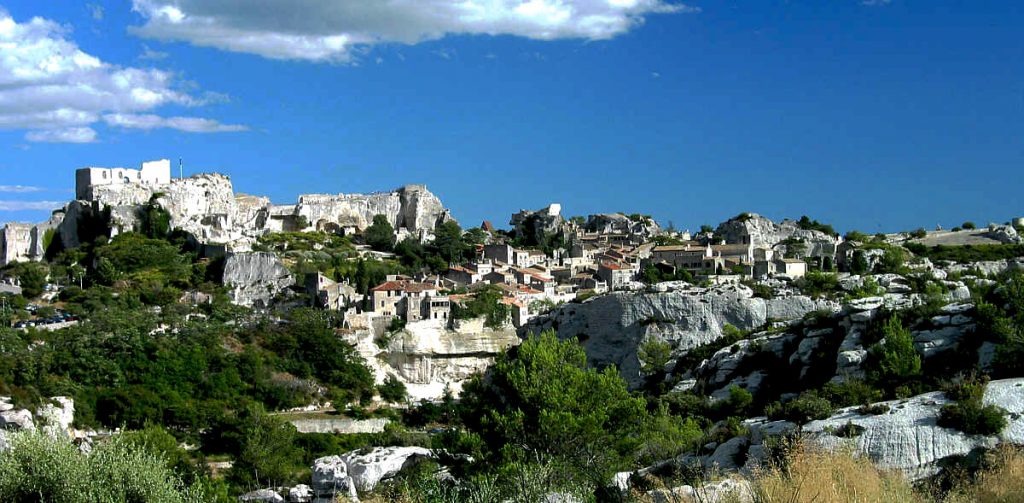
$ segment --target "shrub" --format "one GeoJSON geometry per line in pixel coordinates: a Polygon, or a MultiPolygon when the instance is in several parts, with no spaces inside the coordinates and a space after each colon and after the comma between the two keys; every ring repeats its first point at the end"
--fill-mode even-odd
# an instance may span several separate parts
{"type": "Polygon", "coordinates": [[[801,280],[800,284],[805,293],[811,296],[818,297],[834,292],[839,288],[838,278],[837,274],[815,271],[808,271],[801,280]]]}
{"type": "Polygon", "coordinates": [[[0,501],[55,501],[70,503],[104,501],[119,502],[142,501],[165,502],[199,502],[207,499],[198,486],[186,487],[166,465],[163,459],[116,436],[107,442],[99,443],[90,455],[86,455],[65,439],[53,438],[38,432],[18,432],[8,434],[9,449],[0,458],[0,501]]]}
{"type": "Polygon", "coordinates": [[[927,236],[927,231],[923,228],[919,228],[909,233],[910,237],[915,239],[919,239],[923,238],[927,236]]]}
{"type": "Polygon", "coordinates": [[[983,405],[980,400],[966,400],[943,406],[938,421],[939,426],[956,429],[968,434],[995,435],[1001,432],[1006,427],[1007,423],[1004,410],[994,405],[983,405]]]}
{"type": "Polygon", "coordinates": [[[975,223],[971,221],[964,221],[966,222],[962,223],[960,227],[963,229],[969,230],[973,230],[977,228],[975,223]]]}
{"type": "Polygon", "coordinates": [[[879,379],[883,380],[892,379],[900,380],[919,375],[921,371],[921,359],[914,348],[910,331],[903,327],[899,317],[892,315],[882,328],[884,341],[874,346],[871,350],[877,359],[877,370],[879,379]]]}
{"type": "Polygon", "coordinates": [[[372,224],[366,228],[363,234],[366,244],[375,250],[384,251],[393,251],[396,241],[394,230],[386,216],[378,214],[374,216],[372,224]]]}
{"type": "Polygon", "coordinates": [[[384,401],[395,403],[400,403],[405,401],[407,397],[407,390],[405,384],[393,375],[389,374],[384,383],[377,387],[379,395],[384,401]]]}
{"type": "Polygon", "coordinates": [[[833,413],[834,409],[831,403],[828,399],[821,397],[813,390],[802,394],[795,399],[783,404],[777,402],[766,407],[765,414],[771,419],[775,420],[784,419],[799,424],[803,424],[813,420],[825,419],[833,413]]]}

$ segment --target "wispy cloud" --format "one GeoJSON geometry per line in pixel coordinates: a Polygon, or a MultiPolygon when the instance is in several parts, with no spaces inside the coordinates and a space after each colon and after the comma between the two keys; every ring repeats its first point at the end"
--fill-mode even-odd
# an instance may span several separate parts
{"type": "Polygon", "coordinates": [[[152,129],[167,128],[194,133],[211,133],[248,131],[248,127],[241,125],[223,124],[215,120],[195,117],[165,117],[149,114],[106,114],[103,118],[106,123],[116,127],[148,130],[152,129]]]}
{"type": "Polygon", "coordinates": [[[62,207],[65,203],[57,201],[27,201],[5,200],[0,200],[0,211],[26,211],[51,210],[62,207]]]}
{"type": "Polygon", "coordinates": [[[143,44],[143,52],[138,57],[139,59],[144,60],[160,60],[164,59],[168,57],[168,53],[151,49],[147,44],[143,44]]]}
{"type": "Polygon", "coordinates": [[[105,12],[104,9],[101,5],[91,3],[87,3],[86,7],[89,11],[92,18],[96,21],[103,21],[105,12]]]}
{"type": "Polygon", "coordinates": [[[95,141],[97,134],[95,130],[89,127],[67,127],[69,128],[49,129],[28,132],[25,136],[26,140],[33,142],[62,143],[91,143],[95,141]]]}
{"type": "Polygon", "coordinates": [[[40,192],[46,190],[40,187],[31,186],[15,185],[0,185],[0,193],[23,193],[40,192]]]}

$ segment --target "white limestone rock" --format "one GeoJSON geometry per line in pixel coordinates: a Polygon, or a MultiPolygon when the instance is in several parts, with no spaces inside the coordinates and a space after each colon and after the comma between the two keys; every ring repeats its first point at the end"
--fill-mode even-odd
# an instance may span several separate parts
{"type": "Polygon", "coordinates": [[[754,494],[749,482],[742,479],[725,479],[717,482],[709,482],[697,487],[686,485],[669,489],[656,489],[646,493],[653,503],[675,503],[685,501],[698,501],[704,503],[746,503],[754,501],[754,494]]]}
{"type": "Polygon", "coordinates": [[[295,280],[289,271],[275,254],[267,252],[231,253],[226,257],[222,283],[230,289],[230,294],[234,303],[245,306],[266,307],[277,294],[286,288],[295,284],[295,280]]]}
{"type": "Polygon", "coordinates": [[[51,398],[51,403],[43,404],[36,412],[36,416],[40,419],[40,423],[42,430],[51,436],[58,438],[67,438],[71,430],[71,426],[74,420],[74,414],[75,408],[73,399],[69,397],[58,396],[51,398]]]}
{"type": "MultiPolygon", "coordinates": [[[[799,319],[809,312],[821,310],[838,311],[839,305],[830,301],[815,300],[804,296],[794,296],[767,300],[754,297],[750,289],[742,285],[727,285],[705,288],[680,285],[667,291],[615,292],[592,298],[586,302],[566,304],[532,320],[519,331],[521,336],[554,328],[561,339],[578,338],[587,353],[588,361],[597,366],[615,365],[630,385],[636,387],[643,383],[637,351],[641,342],[649,337],[656,337],[671,344],[675,356],[723,337],[723,326],[730,324],[741,330],[760,328],[770,318],[776,320],[799,319]]],[[[687,369],[674,369],[679,374],[687,369]]]]}
{"type": "Polygon", "coordinates": [[[359,492],[365,492],[372,491],[381,481],[395,476],[405,468],[425,459],[432,459],[436,458],[432,450],[419,447],[376,447],[367,452],[355,451],[344,454],[340,458],[347,467],[347,473],[354,483],[355,489],[359,492]]]}
{"type": "Polygon", "coordinates": [[[859,407],[845,408],[825,420],[808,422],[802,429],[814,442],[827,448],[849,446],[868,457],[883,469],[897,469],[914,479],[930,476],[938,471],[938,462],[951,456],[965,455],[977,448],[991,448],[1001,442],[1020,443],[1024,441],[1024,379],[1008,379],[989,382],[985,392],[984,403],[997,405],[1009,412],[1007,429],[995,436],[968,435],[958,431],[937,426],[940,408],[949,401],[942,392],[931,392],[905,400],[882,402],[890,408],[888,413],[877,415],[863,415],[858,412],[859,407]],[[864,427],[863,431],[853,438],[843,438],[832,434],[848,422],[864,427]]]}
{"type": "Polygon", "coordinates": [[[34,431],[36,428],[32,414],[29,410],[23,409],[11,409],[6,411],[0,412],[0,428],[11,430],[21,430],[34,431]]]}
{"type": "Polygon", "coordinates": [[[275,491],[271,489],[261,489],[259,490],[250,492],[239,496],[238,501],[246,503],[285,503],[285,499],[275,491]]]}
{"type": "Polygon", "coordinates": [[[314,494],[310,486],[304,484],[300,484],[289,489],[287,499],[288,503],[311,503],[314,498],[314,494]]]}
{"type": "Polygon", "coordinates": [[[316,459],[312,467],[312,492],[318,497],[329,497],[342,496],[358,502],[358,500],[355,481],[349,475],[347,462],[340,456],[335,455],[316,459]]]}

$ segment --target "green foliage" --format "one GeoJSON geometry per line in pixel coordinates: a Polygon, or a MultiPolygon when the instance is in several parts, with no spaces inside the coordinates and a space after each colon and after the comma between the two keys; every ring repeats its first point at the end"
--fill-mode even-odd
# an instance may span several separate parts
{"type": "Polygon", "coordinates": [[[157,193],[152,196],[150,200],[138,210],[139,224],[138,231],[143,235],[150,238],[166,238],[171,232],[171,214],[161,206],[157,201],[163,194],[157,193]]]}
{"type": "Polygon", "coordinates": [[[821,297],[836,292],[839,288],[838,276],[836,274],[817,271],[807,271],[804,277],[800,279],[799,284],[805,293],[813,297],[821,297]]]}
{"type": "Polygon", "coordinates": [[[393,251],[396,242],[395,231],[385,215],[378,214],[374,216],[372,224],[364,230],[363,234],[366,244],[375,250],[382,251],[393,251]]]}
{"type": "Polygon", "coordinates": [[[489,380],[478,379],[467,386],[463,401],[466,408],[463,419],[472,431],[479,431],[492,453],[508,464],[528,459],[564,463],[568,472],[593,487],[603,486],[613,473],[637,465],[643,456],[644,442],[654,436],[671,439],[676,448],[695,431],[678,419],[665,414],[663,409],[653,413],[648,411],[642,398],[632,396],[614,366],[600,371],[587,367],[585,353],[575,340],[559,341],[552,330],[526,339],[513,353],[498,358],[489,380]]]}
{"type": "Polygon", "coordinates": [[[856,299],[868,297],[879,296],[885,293],[885,289],[880,286],[874,278],[865,278],[862,284],[849,293],[849,297],[852,299],[856,299]]]}
{"type": "Polygon", "coordinates": [[[762,283],[751,281],[744,281],[743,284],[752,289],[754,297],[771,300],[774,296],[774,292],[771,287],[762,283]]]}
{"type": "Polygon", "coordinates": [[[638,349],[638,358],[641,364],[641,372],[646,375],[659,374],[663,373],[665,367],[669,361],[671,356],[671,346],[666,342],[654,338],[650,338],[643,342],[638,349]]]}
{"type": "Polygon", "coordinates": [[[462,237],[462,231],[459,225],[453,221],[448,221],[438,225],[435,229],[435,238],[432,244],[432,247],[436,254],[440,257],[447,263],[457,263],[462,261],[470,251],[470,247],[465,243],[462,237]]]}
{"type": "Polygon", "coordinates": [[[926,237],[928,232],[923,228],[919,228],[909,232],[909,236],[914,239],[920,239],[926,237]]]}
{"type": "Polygon", "coordinates": [[[300,464],[301,454],[294,445],[295,429],[292,425],[278,418],[268,415],[260,405],[256,404],[245,409],[238,421],[238,431],[241,441],[241,449],[236,456],[229,477],[236,486],[257,488],[262,487],[273,487],[298,481],[295,467],[300,464]]]}
{"type": "Polygon", "coordinates": [[[875,273],[887,273],[904,274],[906,270],[905,264],[907,259],[906,253],[904,249],[897,246],[885,246],[885,250],[881,258],[875,268],[875,273]]]}
{"type": "Polygon", "coordinates": [[[381,398],[387,402],[398,403],[404,402],[407,398],[407,390],[405,385],[393,375],[389,374],[384,383],[378,386],[378,393],[381,398]]]}
{"type": "Polygon", "coordinates": [[[861,275],[868,272],[869,266],[866,256],[863,250],[858,249],[853,252],[852,261],[850,267],[850,273],[861,275]]]}
{"type": "Polygon", "coordinates": [[[854,241],[863,243],[870,239],[868,235],[862,232],[854,230],[851,230],[845,234],[844,239],[846,241],[854,241]]]}
{"type": "Polygon", "coordinates": [[[838,236],[838,234],[831,225],[821,223],[816,220],[812,220],[805,215],[800,218],[797,222],[797,226],[801,229],[808,230],[816,230],[832,236],[838,236]]]}
{"type": "Polygon", "coordinates": [[[485,316],[485,326],[489,328],[500,328],[508,319],[510,315],[509,306],[501,302],[503,296],[500,289],[492,285],[488,285],[476,291],[473,297],[463,303],[453,302],[450,316],[454,319],[470,319],[485,316]]]}
{"type": "Polygon", "coordinates": [[[909,330],[903,327],[901,320],[896,316],[891,316],[885,323],[882,329],[884,341],[872,347],[871,351],[876,361],[877,379],[882,380],[894,380],[898,381],[919,375],[921,371],[921,357],[917,353],[913,345],[913,341],[909,330]]]}
{"type": "Polygon", "coordinates": [[[97,263],[96,273],[101,283],[110,284],[119,279],[125,279],[138,283],[152,282],[159,285],[189,286],[191,280],[192,270],[190,257],[182,254],[179,248],[164,240],[148,238],[138,233],[125,233],[117,235],[109,244],[96,248],[95,253],[97,263]]]}
{"type": "Polygon", "coordinates": [[[699,232],[701,234],[711,234],[715,231],[714,230],[710,225],[706,224],[702,224],[700,227],[699,232]]]}
{"type": "Polygon", "coordinates": [[[1007,423],[1004,410],[994,405],[985,405],[979,400],[964,400],[951,404],[943,405],[937,424],[943,427],[956,429],[967,434],[990,435],[997,435],[1006,427],[1007,423]]]}
{"type": "Polygon", "coordinates": [[[29,299],[35,298],[42,294],[44,290],[49,272],[46,265],[38,262],[15,262],[7,265],[3,270],[5,274],[19,279],[22,290],[22,295],[29,299]]]}
{"type": "Polygon", "coordinates": [[[938,245],[929,247],[918,243],[907,243],[906,248],[918,256],[927,258],[933,261],[949,261],[963,264],[982,261],[992,261],[1009,259],[1024,256],[1024,244],[986,244],[955,246],[938,245]]]}
{"type": "Polygon", "coordinates": [[[966,221],[960,225],[961,228],[967,230],[973,230],[977,228],[976,224],[970,221],[966,221]]]}
{"type": "Polygon", "coordinates": [[[662,271],[653,264],[647,263],[643,269],[641,274],[644,282],[651,284],[667,281],[684,281],[692,283],[694,278],[690,272],[682,268],[677,268],[674,274],[668,272],[662,271]]]}
{"type": "Polygon", "coordinates": [[[8,433],[7,439],[10,448],[0,458],[0,501],[50,501],[66,503],[111,502],[115,503],[146,502],[198,502],[210,500],[197,485],[186,487],[160,457],[132,444],[128,439],[116,436],[108,441],[99,443],[89,455],[83,454],[76,446],[65,439],[53,438],[41,433],[31,432],[8,433]]]}
{"type": "Polygon", "coordinates": [[[777,402],[766,407],[764,414],[773,420],[784,419],[799,424],[803,424],[810,421],[824,419],[830,416],[834,411],[832,403],[827,399],[818,395],[816,391],[809,391],[784,404],[777,402]]]}

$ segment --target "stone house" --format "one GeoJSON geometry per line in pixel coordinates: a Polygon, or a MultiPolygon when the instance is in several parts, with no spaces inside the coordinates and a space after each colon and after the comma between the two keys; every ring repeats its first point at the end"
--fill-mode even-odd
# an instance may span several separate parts
{"type": "Polygon", "coordinates": [[[417,321],[423,319],[447,319],[450,313],[450,303],[448,297],[439,295],[439,289],[435,284],[417,282],[409,280],[400,279],[388,281],[371,289],[372,301],[372,310],[386,316],[397,316],[408,322],[417,321]]]}
{"type": "Polygon", "coordinates": [[[171,180],[170,160],[166,159],[143,162],[140,169],[88,167],[76,169],[76,200],[93,200],[93,187],[103,186],[140,185],[138,186],[156,187],[169,184],[171,180]]]}
{"type": "Polygon", "coordinates": [[[776,274],[784,275],[792,279],[796,279],[804,276],[807,271],[807,263],[801,259],[785,258],[775,259],[776,270],[776,274]]]}
{"type": "Polygon", "coordinates": [[[598,269],[597,276],[606,283],[611,290],[618,290],[623,288],[633,281],[640,270],[636,265],[626,262],[620,262],[604,261],[599,264],[598,269]]]}
{"type": "Polygon", "coordinates": [[[364,296],[358,293],[355,288],[347,282],[337,282],[318,272],[306,274],[304,285],[307,294],[314,306],[334,310],[344,310],[348,306],[360,302],[364,296]]]}

